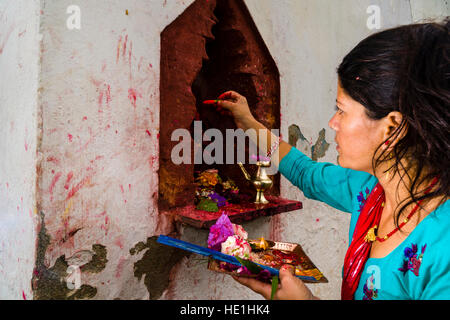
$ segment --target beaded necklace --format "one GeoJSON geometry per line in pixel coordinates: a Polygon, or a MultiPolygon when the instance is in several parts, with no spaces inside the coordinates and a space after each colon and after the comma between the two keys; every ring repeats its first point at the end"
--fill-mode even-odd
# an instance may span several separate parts
{"type": "MultiPolygon", "coordinates": [[[[383,237],[378,237],[376,234],[376,230],[378,226],[376,225],[368,230],[367,234],[365,237],[365,241],[368,242],[375,242],[373,241],[383,242],[390,238],[390,237],[402,228],[411,218],[419,208],[421,203],[423,202],[423,199],[419,201],[418,202],[407,217],[396,228],[383,237]]],[[[433,186],[437,183],[439,177],[435,177],[429,187],[425,190],[425,194],[428,194],[433,186]]],[[[384,207],[384,201],[381,206],[384,207]]]]}

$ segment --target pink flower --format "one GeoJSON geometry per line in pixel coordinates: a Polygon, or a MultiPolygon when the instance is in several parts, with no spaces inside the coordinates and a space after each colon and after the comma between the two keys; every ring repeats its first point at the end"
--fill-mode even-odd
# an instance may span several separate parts
{"type": "Polygon", "coordinates": [[[241,225],[233,224],[232,225],[234,234],[242,238],[242,239],[246,239],[248,238],[248,234],[241,225]]]}
{"type": "Polygon", "coordinates": [[[249,259],[251,248],[250,244],[247,241],[236,235],[235,235],[228,237],[225,242],[222,243],[221,248],[221,252],[230,255],[239,257],[245,259],[249,259]]]}
{"type": "Polygon", "coordinates": [[[217,251],[221,251],[221,247],[222,243],[226,241],[228,237],[234,235],[233,226],[227,215],[224,212],[222,215],[210,229],[210,232],[208,238],[208,247],[212,249],[217,251]]]}

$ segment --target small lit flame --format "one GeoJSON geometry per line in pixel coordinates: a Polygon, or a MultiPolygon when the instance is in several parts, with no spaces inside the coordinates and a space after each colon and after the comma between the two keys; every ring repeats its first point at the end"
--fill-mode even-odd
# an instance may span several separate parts
{"type": "Polygon", "coordinates": [[[259,240],[258,246],[260,246],[258,247],[264,250],[266,250],[269,246],[268,242],[262,237],[259,240]]]}

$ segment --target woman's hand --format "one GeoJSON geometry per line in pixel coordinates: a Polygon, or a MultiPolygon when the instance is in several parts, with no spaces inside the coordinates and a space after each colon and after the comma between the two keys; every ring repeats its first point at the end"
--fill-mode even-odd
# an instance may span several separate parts
{"type": "MultiPolygon", "coordinates": [[[[294,268],[289,265],[284,265],[280,270],[279,274],[280,282],[279,286],[274,296],[274,300],[315,300],[319,298],[314,297],[312,293],[299,278],[294,276],[294,268]]],[[[269,300],[271,296],[271,284],[265,283],[252,278],[238,277],[232,276],[236,281],[248,287],[252,290],[262,295],[265,299],[269,300]]]]}
{"type": "Polygon", "coordinates": [[[202,103],[216,106],[219,112],[221,112],[222,108],[230,112],[234,118],[234,120],[238,128],[243,129],[244,131],[250,128],[254,128],[255,124],[257,121],[253,116],[249,108],[248,103],[245,97],[236,92],[232,91],[227,91],[219,96],[217,100],[207,100],[202,103]]]}

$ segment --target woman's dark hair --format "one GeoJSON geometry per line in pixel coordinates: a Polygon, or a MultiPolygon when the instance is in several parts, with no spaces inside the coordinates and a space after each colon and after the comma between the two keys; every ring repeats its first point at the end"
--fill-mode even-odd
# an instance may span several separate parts
{"type": "MultiPolygon", "coordinates": [[[[341,86],[348,95],[365,107],[369,118],[377,120],[384,118],[392,111],[399,111],[403,116],[403,121],[388,140],[392,141],[397,140],[391,153],[383,152],[372,161],[373,170],[383,162],[392,160],[393,164],[388,170],[401,174],[402,179],[409,188],[410,198],[405,200],[395,219],[397,227],[402,212],[412,203],[416,203],[422,199],[426,201],[436,197],[443,197],[442,202],[449,196],[450,180],[450,85],[450,16],[441,23],[426,23],[407,25],[379,32],[368,37],[362,41],[344,58],[337,71],[341,86]],[[435,176],[439,176],[439,181],[434,190],[425,196],[423,191],[435,176]],[[404,180],[405,174],[409,181],[404,180]],[[415,175],[411,176],[412,171],[415,175]]],[[[375,152],[382,150],[382,143],[375,152]]]]}

